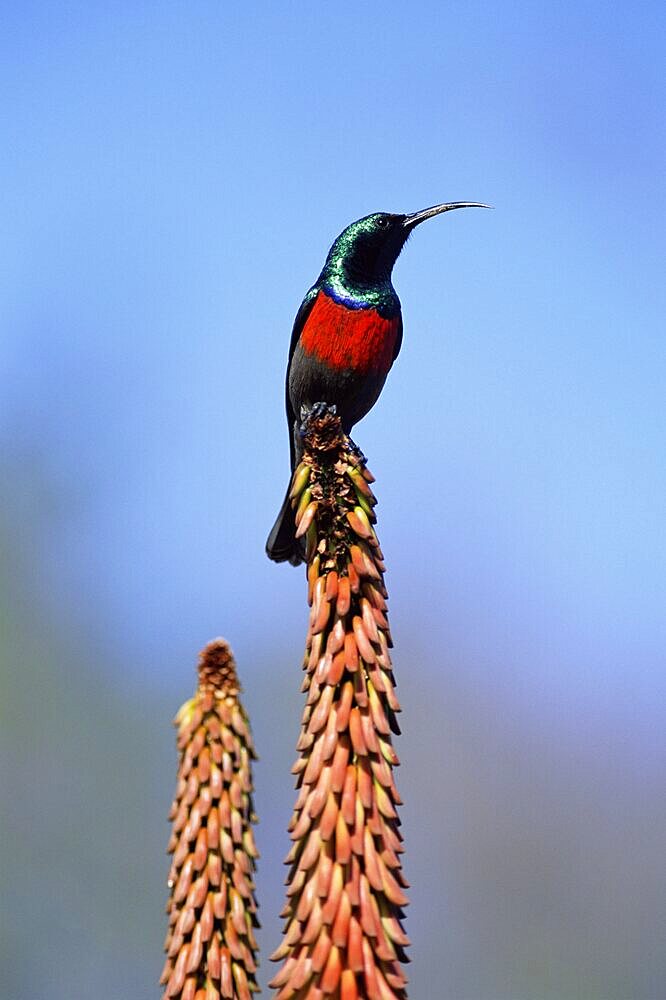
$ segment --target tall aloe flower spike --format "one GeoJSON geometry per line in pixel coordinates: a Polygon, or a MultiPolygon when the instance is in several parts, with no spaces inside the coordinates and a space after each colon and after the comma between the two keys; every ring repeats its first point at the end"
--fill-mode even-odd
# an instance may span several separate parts
{"type": "Polygon", "coordinates": [[[283,963],[270,985],[279,991],[275,1000],[406,1000],[405,947],[409,943],[402,926],[405,882],[399,861],[402,848],[396,807],[400,802],[392,772],[398,762],[390,736],[400,731],[394,714],[399,711],[389,653],[391,642],[387,620],[383,557],[373,528],[375,499],[369,486],[373,479],[346,438],[335,411],[318,404],[306,422],[304,458],[293,475],[292,498],[299,536],[306,539],[310,617],[304,662],[306,702],[298,745],[300,756],[294,767],[299,793],[289,828],[293,846],[288,856],[286,923],[283,942],[272,958],[283,963]]]}
{"type": "Polygon", "coordinates": [[[168,882],[170,893],[167,909],[169,924],[165,945],[167,957],[160,982],[165,986],[163,997],[184,1000],[249,1000],[258,987],[255,980],[257,946],[253,929],[258,926],[253,878],[257,855],[252,828],[254,822],[251,763],[255,756],[248,720],[239,699],[240,686],[231,649],[223,639],[210,642],[199,655],[197,692],[181,708],[175,718],[179,763],[176,792],[170,815],[173,829],[167,850],[173,855],[168,882]]]}

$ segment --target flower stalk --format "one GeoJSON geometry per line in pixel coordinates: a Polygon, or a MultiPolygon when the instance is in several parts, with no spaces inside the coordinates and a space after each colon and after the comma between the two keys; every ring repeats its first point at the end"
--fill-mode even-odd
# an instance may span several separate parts
{"type": "Polygon", "coordinates": [[[406,882],[399,862],[402,847],[397,807],[400,803],[392,771],[398,763],[391,736],[400,732],[395,715],[400,709],[394,692],[383,559],[375,531],[375,500],[369,484],[374,480],[343,430],[334,409],[318,404],[305,421],[303,458],[293,475],[291,495],[299,537],[305,540],[310,617],[303,667],[306,701],[297,748],[300,755],[293,769],[297,777],[298,796],[289,829],[293,845],[286,860],[289,867],[284,939],[272,958],[283,963],[270,985],[278,991],[276,1000],[406,1000],[406,979],[403,968],[408,940],[402,926],[406,882]]]}
{"type": "Polygon", "coordinates": [[[168,847],[172,860],[169,876],[168,927],[165,945],[167,956],[160,982],[164,987],[163,997],[184,1000],[249,1000],[258,987],[255,979],[257,945],[253,931],[258,925],[253,877],[257,855],[252,826],[256,819],[253,809],[251,761],[256,757],[247,717],[239,699],[240,687],[231,650],[223,639],[210,642],[201,653],[198,666],[198,685],[195,695],[181,707],[175,719],[179,760],[176,792],[170,814],[172,832],[168,847]]]}

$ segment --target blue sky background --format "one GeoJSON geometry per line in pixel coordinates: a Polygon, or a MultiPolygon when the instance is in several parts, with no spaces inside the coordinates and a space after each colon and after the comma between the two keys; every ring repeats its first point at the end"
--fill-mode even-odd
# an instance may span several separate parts
{"type": "Polygon", "coordinates": [[[485,1000],[652,1000],[665,996],[663,851],[666,690],[665,376],[666,16],[662,3],[189,4],[5,4],[0,32],[0,338],[0,449],[2,461],[3,754],[6,770],[3,966],[8,998],[156,997],[164,926],[166,816],[175,778],[171,714],[192,690],[197,649],[220,633],[235,647],[261,760],[256,771],[264,964],[278,940],[287,823],[294,799],[290,774],[300,712],[300,660],[306,622],[303,574],[267,562],[262,547],[286,484],[289,463],[282,386],[291,322],[334,237],[349,222],[374,210],[413,211],[442,200],[487,200],[496,210],[457,212],[420,227],[394,270],[406,324],[403,350],[379,403],[355,433],[377,478],[379,531],[386,557],[404,735],[398,745],[410,895],[411,996],[485,1000]]]}

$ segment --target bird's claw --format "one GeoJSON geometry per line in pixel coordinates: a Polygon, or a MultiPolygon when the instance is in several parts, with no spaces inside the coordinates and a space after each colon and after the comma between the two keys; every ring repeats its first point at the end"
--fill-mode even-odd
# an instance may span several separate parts
{"type": "Polygon", "coordinates": [[[329,413],[333,415],[337,415],[337,408],[335,404],[331,404],[322,401],[314,403],[311,407],[304,404],[301,406],[300,415],[301,423],[298,431],[303,439],[306,435],[308,430],[309,422],[313,419],[318,419],[329,413]]]}
{"type": "Polygon", "coordinates": [[[363,468],[367,466],[367,458],[361,450],[349,436],[348,438],[348,448],[355,464],[363,468]]]}

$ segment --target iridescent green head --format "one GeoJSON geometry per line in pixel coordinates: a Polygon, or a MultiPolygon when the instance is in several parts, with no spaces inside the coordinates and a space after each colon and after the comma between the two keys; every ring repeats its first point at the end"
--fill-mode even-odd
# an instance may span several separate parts
{"type": "Polygon", "coordinates": [[[467,207],[490,207],[479,203],[446,203],[409,215],[379,212],[367,216],[349,225],[337,238],[330,249],[320,280],[340,296],[362,292],[378,293],[382,290],[392,290],[391,276],[394,265],[407,239],[416,226],[427,219],[450,210],[467,207]]]}

